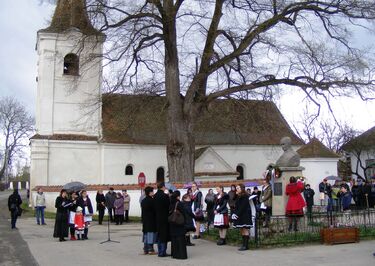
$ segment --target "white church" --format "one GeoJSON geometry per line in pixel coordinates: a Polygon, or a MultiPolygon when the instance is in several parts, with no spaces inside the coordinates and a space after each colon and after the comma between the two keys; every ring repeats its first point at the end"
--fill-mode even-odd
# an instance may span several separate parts
{"type": "MultiPolygon", "coordinates": [[[[107,190],[109,186],[131,189],[137,182],[138,173],[143,172],[146,176],[146,183],[153,183],[168,179],[166,151],[166,99],[160,96],[140,95],[101,94],[102,64],[101,58],[105,36],[93,28],[86,13],[83,0],[77,1],[59,0],[49,28],[38,31],[36,48],[38,55],[37,97],[36,114],[36,134],[30,139],[31,147],[31,188],[42,187],[54,197],[64,184],[73,181],[80,181],[92,188],[107,190]]],[[[295,135],[274,103],[266,101],[236,100],[217,100],[208,106],[206,114],[197,122],[196,129],[195,179],[204,182],[214,181],[219,182],[241,179],[247,180],[260,179],[268,164],[275,162],[282,152],[278,142],[285,136],[291,137],[295,151],[305,144],[295,135]]],[[[323,173],[314,173],[311,175],[338,175],[332,167],[323,173]]],[[[338,160],[330,158],[331,162],[338,160]]]]}

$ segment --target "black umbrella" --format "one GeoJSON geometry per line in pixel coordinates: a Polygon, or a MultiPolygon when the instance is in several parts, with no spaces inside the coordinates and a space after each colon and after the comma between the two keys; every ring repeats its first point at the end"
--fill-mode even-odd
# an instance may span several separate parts
{"type": "Polygon", "coordinates": [[[340,181],[343,179],[337,176],[332,175],[330,176],[325,177],[325,179],[330,180],[336,181],[340,181]]]}
{"type": "Polygon", "coordinates": [[[67,190],[69,192],[77,192],[82,190],[85,189],[86,185],[80,182],[72,182],[65,184],[63,187],[63,189],[67,190]]]}

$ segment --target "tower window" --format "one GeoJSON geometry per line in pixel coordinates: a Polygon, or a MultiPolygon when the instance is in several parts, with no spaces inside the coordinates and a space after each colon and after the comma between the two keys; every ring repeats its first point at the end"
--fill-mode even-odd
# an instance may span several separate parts
{"type": "Polygon", "coordinates": [[[159,167],[158,169],[157,167],[156,176],[156,181],[159,182],[164,182],[165,180],[165,171],[163,167],[159,167]]]}
{"type": "Polygon", "coordinates": [[[69,53],[71,54],[67,54],[64,58],[64,66],[63,73],[66,75],[79,75],[79,57],[75,54],[69,53]]]}
{"type": "Polygon", "coordinates": [[[125,175],[133,175],[133,166],[129,164],[129,165],[126,166],[125,171],[125,175]]]}
{"type": "Polygon", "coordinates": [[[244,178],[244,167],[242,165],[238,165],[236,168],[236,170],[239,174],[239,177],[238,175],[237,180],[243,180],[244,178]]]}

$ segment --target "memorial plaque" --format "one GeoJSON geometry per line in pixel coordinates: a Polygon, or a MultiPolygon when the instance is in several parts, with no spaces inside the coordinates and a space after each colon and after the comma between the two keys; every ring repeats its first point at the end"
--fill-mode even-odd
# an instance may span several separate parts
{"type": "Polygon", "coordinates": [[[274,192],[273,190],[274,196],[282,196],[283,192],[282,194],[282,183],[274,183],[274,192]]]}

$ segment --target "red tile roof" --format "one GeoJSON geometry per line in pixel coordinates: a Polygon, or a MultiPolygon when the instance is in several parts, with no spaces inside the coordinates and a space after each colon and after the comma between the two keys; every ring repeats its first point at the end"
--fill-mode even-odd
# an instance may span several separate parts
{"type": "MultiPolygon", "coordinates": [[[[142,188],[137,184],[90,184],[86,186],[86,191],[108,190],[111,186],[116,190],[136,190],[142,188]]],[[[262,179],[253,179],[251,180],[246,180],[224,181],[210,181],[212,182],[200,181],[200,183],[202,188],[214,188],[218,186],[229,187],[233,184],[237,184],[241,183],[252,182],[258,183],[260,186],[262,183],[262,179]]],[[[46,192],[60,192],[63,186],[61,185],[54,186],[36,186],[31,190],[35,191],[39,188],[41,188],[46,192]]],[[[181,189],[184,187],[184,183],[173,183],[177,189],[181,189]]],[[[156,188],[156,183],[149,183],[145,186],[151,186],[156,188]]]]}

